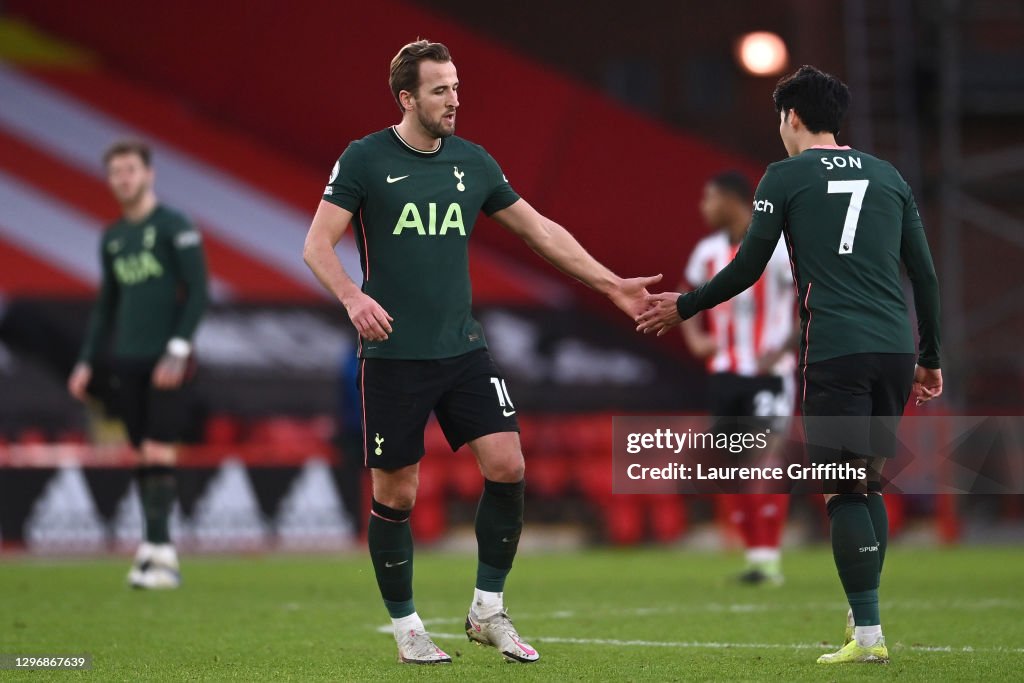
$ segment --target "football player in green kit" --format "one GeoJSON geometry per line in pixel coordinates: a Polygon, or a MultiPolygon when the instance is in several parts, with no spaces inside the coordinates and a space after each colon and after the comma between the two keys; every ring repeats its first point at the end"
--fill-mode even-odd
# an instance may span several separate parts
{"type": "Polygon", "coordinates": [[[839,651],[819,657],[819,664],[889,661],[880,621],[878,590],[888,536],[888,521],[880,484],[883,460],[895,454],[895,427],[911,394],[919,405],[941,395],[939,288],[922,222],[910,187],[890,163],[846,146],[838,146],[835,138],[849,103],[849,92],[841,80],[807,65],[780,81],[773,96],[780,119],[780,134],[790,158],[769,165],[756,191],[750,228],[735,259],[711,280],[688,294],[664,293],[650,296],[651,309],[638,317],[638,331],[659,333],[746,290],[761,274],[782,234],[788,247],[800,304],[801,328],[802,407],[811,460],[848,463],[866,468],[866,480],[841,482],[826,494],[834,559],[850,607],[845,644],[839,651]],[[904,265],[912,285],[918,322],[919,348],[915,345],[901,283],[900,262],[904,265]]]}
{"type": "Polygon", "coordinates": [[[192,339],[208,301],[206,265],[199,232],[181,214],[159,203],[154,191],[150,148],[141,141],[123,141],[110,146],[103,159],[112,193],[122,207],[122,218],[107,228],[101,240],[102,282],[80,357],[67,383],[71,395],[83,401],[92,377],[92,367],[109,332],[113,332],[112,367],[116,388],[116,411],[123,421],[131,442],[139,454],[138,482],[145,519],[145,540],[139,547],[127,579],[134,588],[175,589],[181,584],[177,555],[167,529],[176,491],[174,469],[178,442],[188,422],[188,386],[192,339]]]}
{"type": "Polygon", "coordinates": [[[481,147],[455,136],[460,81],[446,46],[421,40],[404,46],[391,62],[390,86],[403,116],[400,123],[351,143],[335,165],[305,242],[304,259],[323,285],[341,302],[358,332],[365,460],[372,473],[373,498],[368,531],[369,550],[381,594],[393,623],[401,663],[449,663],[452,659],[433,643],[412,603],[413,545],[409,524],[418,486],[418,463],[424,454],[423,432],[431,411],[435,414],[453,450],[467,443],[478,460],[485,483],[475,522],[478,550],[476,587],[466,620],[467,636],[477,643],[495,647],[508,661],[533,662],[540,658],[536,650],[521,639],[504,609],[503,592],[522,530],[525,471],[515,407],[504,378],[490,356],[481,325],[472,317],[467,245],[480,211],[519,237],[555,267],[605,295],[634,320],[646,306],[646,288],[661,277],[622,279],[593,259],[566,230],[538,213],[512,189],[495,160],[481,147]],[[361,259],[362,285],[356,284],[343,269],[333,249],[351,222],[361,259]]]}

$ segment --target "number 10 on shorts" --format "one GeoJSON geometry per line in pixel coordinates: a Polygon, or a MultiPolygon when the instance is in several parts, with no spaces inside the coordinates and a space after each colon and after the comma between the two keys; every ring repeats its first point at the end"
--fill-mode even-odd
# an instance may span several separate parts
{"type": "Polygon", "coordinates": [[[490,381],[495,388],[497,395],[499,405],[503,410],[503,416],[508,417],[516,412],[514,405],[510,397],[504,380],[497,377],[491,377],[490,381]]]}

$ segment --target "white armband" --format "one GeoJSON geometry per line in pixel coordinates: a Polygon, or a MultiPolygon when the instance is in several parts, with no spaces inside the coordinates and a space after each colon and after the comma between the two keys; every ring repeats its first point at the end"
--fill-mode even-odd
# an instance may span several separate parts
{"type": "Polygon", "coordinates": [[[169,340],[166,349],[168,354],[179,358],[187,357],[191,352],[192,348],[192,344],[188,341],[182,338],[173,338],[169,340]]]}

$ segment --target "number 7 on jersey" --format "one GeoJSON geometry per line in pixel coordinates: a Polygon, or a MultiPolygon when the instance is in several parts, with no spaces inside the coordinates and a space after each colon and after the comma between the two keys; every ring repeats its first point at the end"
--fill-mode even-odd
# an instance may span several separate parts
{"type": "Polygon", "coordinates": [[[838,194],[847,193],[851,195],[839,246],[838,253],[844,255],[852,253],[854,242],[864,198],[869,184],[869,180],[844,180],[840,181],[828,181],[827,193],[832,194],[838,194]]]}

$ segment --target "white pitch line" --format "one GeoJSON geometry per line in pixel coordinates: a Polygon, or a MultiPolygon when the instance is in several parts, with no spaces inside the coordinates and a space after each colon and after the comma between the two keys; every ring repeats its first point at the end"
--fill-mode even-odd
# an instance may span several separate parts
{"type": "MultiPolygon", "coordinates": [[[[533,636],[528,639],[536,643],[615,646],[620,647],[640,647],[694,649],[769,649],[792,650],[828,650],[838,645],[821,643],[739,643],[708,641],[661,641],[596,638],[582,638],[543,636],[533,636]]],[[[894,649],[930,653],[993,653],[1024,654],[1024,648],[997,647],[898,645],[894,649]]],[[[431,631],[430,636],[437,639],[450,640],[466,640],[466,634],[442,633],[431,631]]],[[[390,624],[376,628],[378,633],[391,634],[394,629],[390,624]]]]}
{"type": "MultiPolygon", "coordinates": [[[[821,643],[796,643],[790,644],[768,643],[744,643],[685,641],[656,641],[636,640],[571,638],[555,637],[535,637],[534,642],[542,643],[626,646],[679,648],[736,649],[832,649],[838,645],[821,643]]],[[[1024,654],[1024,648],[991,647],[983,648],[968,646],[955,647],[951,646],[927,646],[915,645],[903,646],[896,643],[895,648],[924,652],[946,652],[951,653],[992,652],[1024,654]]]]}
{"type": "MultiPolygon", "coordinates": [[[[843,602],[783,603],[779,604],[767,603],[706,603],[620,609],[588,610],[581,612],[570,610],[562,610],[546,613],[515,613],[517,619],[535,619],[550,620],[605,616],[617,617],[670,615],[682,612],[703,612],[740,614],[783,611],[843,611],[847,607],[843,602]]],[[[886,609],[914,611],[951,610],[966,610],[1018,609],[1024,607],[1024,601],[993,598],[973,601],[957,600],[946,602],[911,600],[891,600],[884,603],[886,609]]],[[[462,624],[465,618],[452,618],[441,617],[424,619],[424,626],[462,624]]]]}

